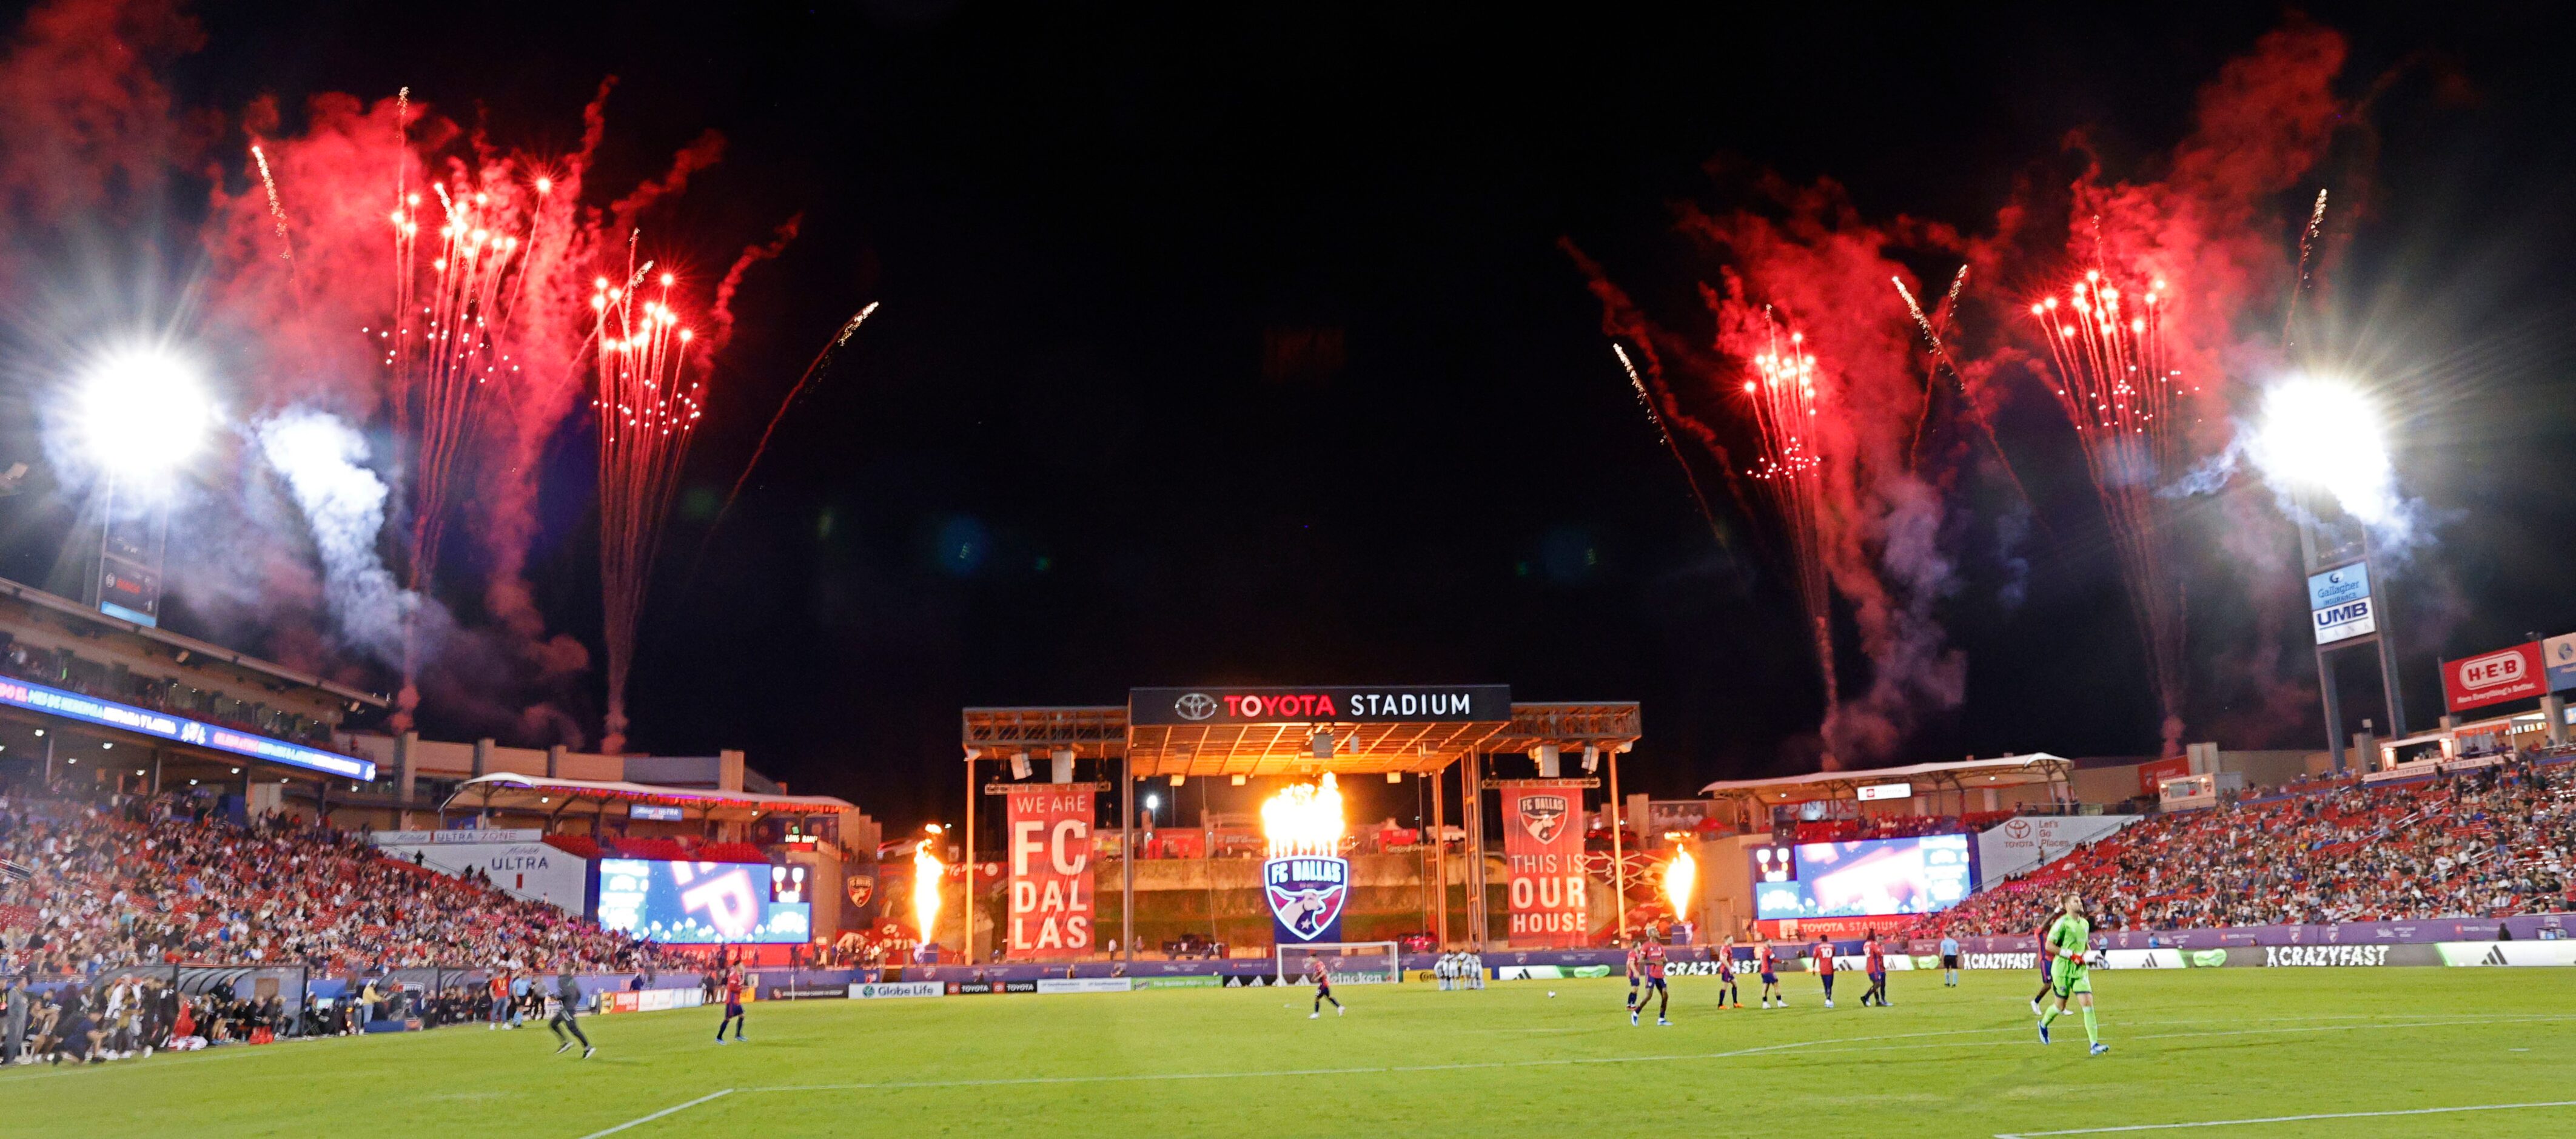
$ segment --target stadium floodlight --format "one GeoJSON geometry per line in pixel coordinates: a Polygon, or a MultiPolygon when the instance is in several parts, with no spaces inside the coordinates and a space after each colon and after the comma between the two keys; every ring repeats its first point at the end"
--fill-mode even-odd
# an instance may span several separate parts
{"type": "Polygon", "coordinates": [[[2348,514],[2366,524],[2382,524],[2394,516],[2397,500],[2378,407],[2357,385],[2343,380],[2302,374],[2275,383],[2263,396],[2260,422],[2249,444],[2249,455],[2275,485],[2327,494],[2348,514]]]}
{"type": "Polygon", "coordinates": [[[161,345],[138,345],[106,350],[82,372],[76,397],[76,423],[83,448],[92,460],[115,477],[146,480],[163,476],[201,450],[215,421],[215,409],[196,363],[185,355],[161,345]]]}

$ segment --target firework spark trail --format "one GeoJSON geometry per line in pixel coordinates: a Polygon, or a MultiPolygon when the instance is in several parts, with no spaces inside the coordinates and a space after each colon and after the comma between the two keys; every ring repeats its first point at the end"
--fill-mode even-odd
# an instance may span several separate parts
{"type": "MultiPolygon", "coordinates": [[[[1958,366],[1934,321],[1929,318],[1901,278],[1890,277],[1918,328],[1923,334],[1935,361],[1934,374],[1945,368],[1955,380],[1963,402],[1988,443],[2002,470],[2025,505],[2032,505],[2033,501],[2004,450],[1990,418],[1971,393],[1964,373],[1958,366]]],[[[1954,312],[1968,277],[1969,267],[1962,263],[1939,309],[1945,321],[1954,312]]],[[[1931,403],[1928,385],[1923,416],[1928,421],[1931,403]]],[[[1919,443],[1922,422],[1918,421],[1916,438],[1919,443]]],[[[2039,518],[2034,508],[2033,519],[2039,518]]]]}
{"type": "MultiPolygon", "coordinates": [[[[371,332],[382,348],[396,440],[410,449],[395,471],[410,493],[405,589],[425,596],[435,576],[457,461],[470,433],[475,392],[498,377],[506,381],[522,369],[513,356],[530,258],[527,235],[534,232],[536,202],[551,189],[543,178],[522,186],[506,164],[427,183],[441,215],[431,224],[420,192],[398,189],[407,183],[407,172],[397,175],[398,198],[391,213],[394,304],[388,326],[371,332]],[[424,224],[436,225],[426,243],[424,224]]],[[[416,681],[423,654],[417,622],[406,622],[403,650],[404,687],[398,710],[406,714],[417,701],[416,681]]]]}
{"type": "Polygon", "coordinates": [[[1821,416],[1830,397],[1819,392],[1819,370],[1814,356],[1806,349],[1803,332],[1783,332],[1766,309],[1769,347],[1752,358],[1755,375],[1743,383],[1761,438],[1761,451],[1750,477],[1760,483],[1773,502],[1788,533],[1794,581],[1813,636],[1829,722],[1840,702],[1830,622],[1831,597],[1823,541],[1825,498],[1821,416]]]}
{"type": "Polygon", "coordinates": [[[715,522],[720,522],[738,498],[763,455],[775,431],[808,383],[820,372],[838,350],[849,342],[862,325],[880,306],[872,301],[856,313],[813,359],[787,394],[760,436],[744,468],[728,492],[710,525],[710,535],[715,522]]]}
{"type": "Polygon", "coordinates": [[[1643,380],[1623,347],[1614,343],[1613,350],[1629,379],[1639,402],[1646,412],[1660,439],[1680,468],[1693,499],[1721,549],[1727,547],[1727,541],[1699,484],[1688,463],[1667,429],[1643,380]]]}
{"type": "Polygon", "coordinates": [[[2050,346],[2055,381],[2050,387],[2074,428],[2104,509],[2135,619],[2145,642],[2160,701],[2167,752],[2178,746],[2184,677],[2183,597],[2161,551],[2172,505],[2157,493],[2165,478],[2180,471],[2183,399],[2194,390],[2175,367],[2164,336],[2164,315],[2170,308],[2166,282],[2154,279],[2131,306],[2119,286],[2096,268],[2068,288],[2065,300],[2051,295],[2029,309],[2050,346]]]}
{"type": "Polygon", "coordinates": [[[2282,350],[2285,356],[2292,355],[2296,346],[2295,329],[2297,316],[2311,280],[2311,263],[2316,241],[2324,221],[2328,204],[2328,189],[2320,188],[2300,240],[2297,266],[2284,316],[2282,350]]]}
{"type": "Polygon", "coordinates": [[[604,276],[597,279],[591,304],[596,314],[594,345],[603,586],[608,705],[602,750],[614,754],[623,749],[627,724],[625,689],[633,661],[636,631],[665,516],[703,409],[703,385],[693,378],[689,352],[694,336],[671,303],[675,274],[662,273],[649,300],[642,284],[653,266],[649,260],[630,272],[623,287],[604,276]]]}
{"type": "Polygon", "coordinates": [[[253,144],[250,148],[264,186],[271,215],[274,221],[274,228],[299,299],[301,294],[300,272],[296,267],[293,246],[276,183],[264,150],[259,144],[253,144]]]}

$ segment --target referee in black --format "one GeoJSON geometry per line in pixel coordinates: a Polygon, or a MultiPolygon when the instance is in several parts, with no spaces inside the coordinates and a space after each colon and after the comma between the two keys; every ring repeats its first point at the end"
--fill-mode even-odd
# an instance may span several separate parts
{"type": "Polygon", "coordinates": [[[558,981],[558,1006],[548,1026],[562,1042],[557,1051],[558,1055],[572,1047],[576,1039],[583,1047],[581,1059],[589,1058],[596,1052],[577,1022],[577,1007],[582,995],[578,983],[573,974],[570,960],[560,963],[558,981]]]}

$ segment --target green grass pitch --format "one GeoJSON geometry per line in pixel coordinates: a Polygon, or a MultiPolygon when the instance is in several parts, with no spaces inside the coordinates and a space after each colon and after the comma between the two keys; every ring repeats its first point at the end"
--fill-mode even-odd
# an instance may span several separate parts
{"type": "Polygon", "coordinates": [[[1929,973],[1894,974],[1894,1009],[1858,1008],[1859,983],[1842,985],[1838,1009],[1823,1009],[1813,976],[1789,976],[1790,1009],[1714,1009],[1709,978],[1675,978],[1674,1027],[1629,1027],[1618,980],[1496,982],[1481,992],[1441,993],[1431,984],[1341,987],[1350,1015],[1310,1021],[1305,987],[754,1004],[745,1044],[713,1046],[714,1009],[584,1018],[600,1054],[589,1062],[556,1055],[549,1032],[461,1027],[394,1036],[234,1048],[79,1068],[41,1066],[0,1072],[0,1133],[157,1136],[496,1135],[579,1138],[609,1131],[628,1139],[670,1136],[1155,1134],[1253,1136],[1624,1135],[1995,1136],[2101,1129],[2118,1136],[2576,1136],[2576,1106],[2505,1106],[2576,1100],[2576,970],[2394,968],[2095,972],[2108,1056],[2088,1057],[2079,1018],[2061,1018],[2052,1047],[2036,1043],[2027,1006],[2033,974],[1973,973],[1954,991],[1929,973]],[[2164,1131],[2138,1125],[2277,1120],[2164,1131]]]}

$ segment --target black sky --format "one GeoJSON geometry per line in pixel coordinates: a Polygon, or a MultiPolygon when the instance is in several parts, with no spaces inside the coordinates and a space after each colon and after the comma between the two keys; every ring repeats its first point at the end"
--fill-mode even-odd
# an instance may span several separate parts
{"type": "MultiPolygon", "coordinates": [[[[2286,13],[2246,4],[2108,10],[1800,7],[1612,13],[1581,5],[1505,21],[1493,10],[1195,6],[1156,11],[884,0],[836,7],[204,5],[208,45],[177,76],[183,99],[211,106],[408,86],[452,115],[478,104],[501,139],[566,147],[601,76],[617,75],[602,182],[641,178],[706,128],[731,146],[675,213],[711,264],[801,210],[804,237],[752,278],[652,600],[636,682],[634,747],[673,754],[736,746],[799,789],[844,794],[897,825],[954,812],[959,706],[1120,702],[1131,683],[1504,681],[1523,699],[1641,699],[1648,737],[1624,774],[1633,789],[1681,796],[1709,779],[1784,771],[1783,741],[1813,728],[1821,700],[1774,567],[1743,539],[1718,550],[1609,356],[1596,305],[1555,242],[1571,236],[1656,303],[1681,305],[1700,265],[1670,227],[1675,201],[1727,206],[1703,166],[1714,159],[1846,183],[1861,208],[1984,226],[2020,178],[2060,171],[2066,132],[2088,127],[2109,156],[2154,154],[2187,130],[2193,90],[2286,13]],[[863,302],[885,307],[785,423],[744,498],[710,538],[706,516],[803,361],[863,302]],[[1321,335],[1340,352],[1282,354],[1321,335]]],[[[2418,720],[2431,716],[2432,657],[2576,627],[2562,546],[2576,515],[2569,360],[2570,102],[2553,56],[2568,30],[2546,4],[2309,11],[2353,40],[2343,93],[2399,75],[2371,111],[2381,148],[2336,290],[2347,312],[2404,322],[2396,356],[2440,379],[2409,394],[2401,469],[2444,522],[2405,648],[2418,720]]],[[[1907,760],[2042,749],[2072,755],[2150,751],[2156,730],[2130,625],[2085,497],[2041,495],[2055,534],[2029,543],[2029,600],[1999,603],[2000,561],[1963,550],[1966,587],[1944,613],[1971,663],[1968,705],[1921,731],[1907,760]]],[[[567,433],[536,573],[555,623],[598,643],[585,436],[567,433]]],[[[2028,404],[2007,441],[2044,471],[2064,429],[2028,404]]],[[[2313,747],[2315,712],[2276,741],[2313,747]]]]}

